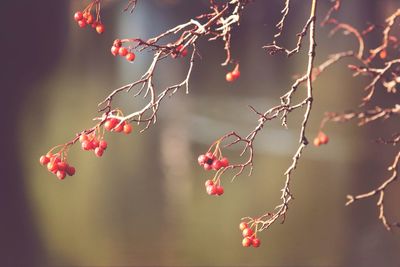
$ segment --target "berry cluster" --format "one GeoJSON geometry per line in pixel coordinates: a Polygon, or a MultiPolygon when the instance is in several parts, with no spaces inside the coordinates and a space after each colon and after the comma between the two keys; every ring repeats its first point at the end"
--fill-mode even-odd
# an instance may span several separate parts
{"type": "Polygon", "coordinates": [[[105,30],[105,26],[103,25],[99,19],[99,17],[98,15],[96,21],[94,20],[94,16],[89,12],[91,11],[77,11],[76,13],[75,11],[74,18],[77,23],[78,23],[79,27],[83,28],[87,26],[87,25],[91,25],[91,27],[95,29],[98,34],[102,34],[105,30]]]}
{"type": "Polygon", "coordinates": [[[221,195],[224,193],[224,189],[221,184],[221,180],[220,178],[225,168],[229,167],[229,160],[225,157],[223,157],[221,152],[220,145],[221,140],[218,140],[212,144],[207,153],[202,154],[198,157],[198,161],[199,165],[203,167],[207,171],[212,170],[216,171],[214,178],[206,181],[205,183],[206,191],[208,195],[221,195]]]}
{"type": "Polygon", "coordinates": [[[221,157],[221,159],[218,159],[214,153],[208,152],[205,154],[203,154],[198,157],[198,161],[199,165],[203,167],[207,171],[212,169],[213,170],[217,171],[222,168],[227,167],[229,164],[229,162],[227,158],[225,157],[221,157]]]}
{"type": "Polygon", "coordinates": [[[122,46],[123,40],[117,39],[113,42],[113,46],[111,48],[111,53],[115,56],[119,55],[120,56],[127,58],[125,59],[131,62],[134,61],[135,57],[136,57],[134,53],[129,49],[125,47],[122,46]]]}
{"type": "Polygon", "coordinates": [[[227,73],[226,76],[226,81],[229,82],[233,82],[239,78],[240,77],[239,64],[237,64],[233,71],[227,73]]]}
{"type": "Polygon", "coordinates": [[[106,149],[108,144],[105,140],[97,138],[95,134],[90,134],[88,135],[84,133],[79,136],[79,141],[81,144],[82,149],[87,151],[92,150],[94,150],[94,152],[97,157],[101,157],[106,149]]]}
{"type": "Polygon", "coordinates": [[[255,234],[251,228],[250,228],[246,222],[242,222],[239,224],[239,228],[242,232],[243,239],[242,242],[242,246],[244,247],[248,247],[252,246],[255,247],[259,247],[261,243],[261,242],[256,236],[256,232],[255,234]]]}
{"type": "Polygon", "coordinates": [[[65,175],[73,176],[75,173],[75,168],[67,163],[66,160],[61,157],[61,153],[53,154],[49,151],[46,155],[42,155],[39,160],[41,165],[46,166],[47,166],[48,171],[49,171],[56,175],[58,179],[62,180],[67,176],[65,175]]]}
{"type": "Polygon", "coordinates": [[[313,141],[314,145],[318,147],[318,146],[326,144],[329,142],[329,138],[326,134],[321,131],[320,131],[317,136],[313,141]]]}
{"type": "Polygon", "coordinates": [[[224,192],[224,190],[223,186],[220,185],[220,180],[216,183],[215,184],[213,180],[207,180],[205,183],[206,191],[208,195],[217,195],[219,196],[223,194],[224,192]]]}
{"type": "Polygon", "coordinates": [[[104,124],[104,129],[108,130],[106,131],[122,132],[126,134],[130,134],[132,131],[132,125],[124,121],[122,122],[119,121],[121,120],[114,118],[110,118],[106,120],[104,124]]]}

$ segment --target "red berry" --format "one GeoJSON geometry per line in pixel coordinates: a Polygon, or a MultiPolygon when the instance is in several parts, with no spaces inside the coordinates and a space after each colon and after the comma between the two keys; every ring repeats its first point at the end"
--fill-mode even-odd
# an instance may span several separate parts
{"type": "Polygon", "coordinates": [[[99,142],[97,138],[94,138],[91,142],[92,147],[94,148],[99,147],[99,142]]]}
{"type": "Polygon", "coordinates": [[[226,75],[226,81],[231,82],[235,81],[234,80],[234,78],[231,72],[228,72],[226,75]]]}
{"type": "Polygon", "coordinates": [[[184,48],[184,47],[182,44],[180,45],[176,48],[176,51],[183,57],[185,57],[186,56],[188,52],[187,48],[184,48]]]}
{"type": "Polygon", "coordinates": [[[245,247],[250,247],[252,243],[252,241],[249,237],[245,237],[242,241],[242,246],[245,247]]]}
{"type": "Polygon", "coordinates": [[[382,50],[379,54],[379,55],[381,59],[385,59],[387,56],[387,52],[385,48],[384,50],[382,50]]]}
{"type": "Polygon", "coordinates": [[[75,11],[74,17],[75,21],[77,21],[78,23],[78,21],[83,19],[83,13],[81,11],[77,11],[76,13],[75,11]]]}
{"type": "Polygon", "coordinates": [[[81,134],[79,138],[79,140],[81,143],[86,140],[88,140],[88,136],[85,134],[81,134]]]}
{"type": "Polygon", "coordinates": [[[119,53],[119,47],[113,46],[111,48],[111,53],[115,56],[117,56],[119,53]]]}
{"type": "Polygon", "coordinates": [[[204,165],[207,159],[207,157],[206,156],[202,154],[202,156],[201,154],[198,158],[198,161],[199,165],[202,165],[200,166],[204,165]]]}
{"type": "Polygon", "coordinates": [[[60,162],[61,160],[58,156],[54,155],[51,159],[51,162],[54,162],[56,164],[60,162]]]}
{"type": "Polygon", "coordinates": [[[83,28],[87,25],[86,21],[82,19],[83,20],[79,20],[78,23],[79,27],[83,28]]]}
{"type": "Polygon", "coordinates": [[[110,131],[117,125],[118,121],[117,119],[113,118],[109,119],[107,119],[107,120],[104,124],[104,128],[109,131],[110,131]]]}
{"type": "Polygon", "coordinates": [[[86,18],[86,22],[87,24],[91,24],[95,21],[94,20],[93,16],[89,13],[86,18]]]}
{"type": "Polygon", "coordinates": [[[125,124],[123,127],[123,132],[126,134],[130,134],[132,131],[132,126],[129,124],[125,124]]]}
{"type": "Polygon", "coordinates": [[[225,157],[223,157],[220,161],[222,165],[222,167],[226,167],[229,166],[229,160],[225,157]]]}
{"type": "Polygon", "coordinates": [[[73,176],[74,175],[76,171],[74,167],[72,166],[68,166],[66,170],[66,172],[69,176],[73,176]]]}
{"type": "Polygon", "coordinates": [[[221,186],[216,186],[216,194],[218,195],[222,195],[224,192],[224,188],[221,186]]]}
{"type": "Polygon", "coordinates": [[[206,170],[207,171],[212,169],[212,166],[210,164],[206,163],[203,165],[204,170],[206,170]]]}
{"type": "Polygon", "coordinates": [[[99,143],[99,147],[103,149],[104,151],[106,149],[108,145],[106,141],[105,140],[101,140],[99,143]]]}
{"type": "Polygon", "coordinates": [[[132,60],[133,62],[135,58],[135,54],[131,52],[129,52],[126,56],[126,58],[127,60],[132,62],[132,60]]]}
{"type": "Polygon", "coordinates": [[[118,132],[122,132],[124,128],[124,123],[119,123],[113,130],[113,131],[118,132]]]}
{"type": "Polygon", "coordinates": [[[96,25],[96,30],[98,34],[102,34],[105,30],[105,26],[103,24],[99,23],[96,25]]]}
{"type": "Polygon", "coordinates": [[[65,171],[67,167],[67,163],[62,161],[63,162],[58,162],[57,165],[57,169],[61,171],[65,171]]]}
{"type": "Polygon", "coordinates": [[[247,228],[248,228],[248,224],[244,222],[241,222],[239,225],[239,229],[242,231],[247,228]]]}
{"type": "Polygon", "coordinates": [[[66,172],[61,170],[58,170],[56,174],[57,178],[61,180],[63,180],[65,178],[66,174],[66,172]]]}
{"type": "Polygon", "coordinates": [[[102,148],[98,147],[95,149],[95,154],[97,157],[101,157],[103,155],[104,151],[102,148]]]}
{"type": "Polygon", "coordinates": [[[252,246],[255,247],[259,247],[261,243],[261,241],[257,238],[253,238],[252,242],[252,246]]]}
{"type": "Polygon", "coordinates": [[[213,195],[217,194],[217,190],[215,185],[210,185],[206,187],[207,194],[212,195],[213,195]]]}
{"type": "Polygon", "coordinates": [[[250,228],[245,228],[242,232],[243,237],[251,237],[253,234],[253,230],[250,228]]]}
{"type": "Polygon", "coordinates": [[[321,141],[317,136],[315,139],[314,137],[313,144],[318,147],[319,146],[321,145],[321,141]]]}
{"type": "Polygon", "coordinates": [[[39,159],[41,165],[45,165],[49,163],[50,161],[49,157],[43,155],[43,156],[40,157],[40,161],[39,159]]]}
{"type": "Polygon", "coordinates": [[[53,162],[55,161],[51,161],[47,164],[47,168],[50,172],[57,171],[58,167],[57,168],[57,163],[53,162]]]}
{"type": "Polygon", "coordinates": [[[86,140],[84,141],[83,141],[81,146],[83,150],[89,150],[93,149],[93,147],[91,141],[87,140],[86,140]]]}
{"type": "Polygon", "coordinates": [[[240,76],[240,71],[235,69],[235,71],[234,69],[231,73],[233,80],[235,80],[239,78],[240,76]]]}
{"type": "Polygon", "coordinates": [[[320,132],[318,136],[319,140],[320,140],[321,144],[327,144],[329,142],[329,138],[325,133],[321,132],[320,132]]]}
{"type": "Polygon", "coordinates": [[[114,39],[113,46],[115,46],[116,48],[120,48],[122,45],[122,43],[120,39],[116,39],[115,41],[114,39]]]}
{"type": "Polygon", "coordinates": [[[207,180],[205,183],[205,187],[212,186],[214,185],[214,182],[211,180],[207,180]]]}
{"type": "Polygon", "coordinates": [[[127,48],[123,47],[122,46],[119,50],[119,55],[121,56],[125,56],[129,53],[128,52],[127,48]]]}
{"type": "Polygon", "coordinates": [[[222,166],[222,164],[220,160],[214,160],[212,164],[212,169],[215,170],[219,170],[222,166]]]}

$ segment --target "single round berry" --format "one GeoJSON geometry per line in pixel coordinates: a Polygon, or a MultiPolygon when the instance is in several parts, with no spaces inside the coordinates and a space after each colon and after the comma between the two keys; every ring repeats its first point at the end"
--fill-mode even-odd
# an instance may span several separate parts
{"type": "Polygon", "coordinates": [[[39,159],[41,165],[45,165],[49,163],[50,162],[50,158],[44,155],[40,157],[40,161],[39,159]]]}
{"type": "Polygon", "coordinates": [[[217,171],[218,170],[222,167],[222,164],[220,160],[214,160],[212,164],[212,169],[217,171]]]}
{"type": "Polygon", "coordinates": [[[235,71],[234,69],[231,73],[233,80],[235,80],[239,78],[240,76],[240,71],[235,69],[235,71]]]}
{"type": "Polygon", "coordinates": [[[99,23],[96,25],[96,31],[98,34],[102,34],[105,30],[105,26],[103,24],[99,23]]]}
{"type": "Polygon", "coordinates": [[[251,237],[253,234],[253,230],[250,228],[245,228],[242,232],[243,237],[251,237]]]}
{"type": "Polygon", "coordinates": [[[110,131],[118,124],[118,120],[114,118],[110,118],[112,119],[107,119],[107,120],[104,124],[104,128],[109,131],[110,131]]]}
{"type": "Polygon", "coordinates": [[[117,56],[119,53],[119,47],[113,46],[112,45],[111,50],[112,55],[117,56]]]}
{"type": "Polygon", "coordinates": [[[239,225],[239,229],[242,231],[247,228],[248,228],[248,224],[244,222],[241,222],[239,225]]]}
{"type": "Polygon", "coordinates": [[[99,142],[97,138],[94,138],[91,142],[92,147],[95,148],[99,147],[99,142]]]}
{"type": "Polygon", "coordinates": [[[126,134],[130,134],[132,132],[132,128],[131,124],[125,124],[123,127],[123,132],[126,134]]]}
{"type": "Polygon", "coordinates": [[[216,186],[216,194],[218,195],[222,195],[224,192],[224,188],[221,186],[216,186]]]}
{"type": "Polygon", "coordinates": [[[66,174],[66,172],[61,170],[58,170],[56,174],[57,178],[61,180],[63,180],[65,178],[66,174]]]}
{"type": "Polygon", "coordinates": [[[104,151],[102,148],[98,147],[95,149],[95,154],[97,157],[101,157],[103,155],[104,151]]]}
{"type": "Polygon", "coordinates": [[[252,246],[255,247],[259,247],[261,243],[261,241],[257,238],[253,238],[252,241],[252,246]]]}
{"type": "Polygon", "coordinates": [[[231,72],[228,72],[226,75],[226,81],[231,82],[235,81],[234,80],[234,78],[231,72]]]}
{"type": "Polygon", "coordinates": [[[57,165],[57,169],[61,171],[65,171],[67,167],[67,163],[62,161],[63,162],[58,162],[57,165]]]}
{"type": "Polygon", "coordinates": [[[83,141],[88,140],[88,136],[86,134],[82,134],[79,136],[79,140],[82,144],[83,141]]]}
{"type": "Polygon", "coordinates": [[[210,185],[206,187],[207,194],[212,195],[216,195],[217,193],[217,189],[215,188],[218,188],[214,185],[210,185]]]}
{"type": "Polygon", "coordinates": [[[57,163],[53,162],[55,161],[51,161],[47,164],[47,168],[50,172],[57,171],[57,163]]]}
{"type": "Polygon", "coordinates": [[[78,23],[79,27],[84,28],[87,24],[85,20],[83,19],[81,20],[79,20],[78,23]]]}
{"type": "Polygon", "coordinates": [[[122,132],[124,128],[124,123],[119,123],[113,130],[113,131],[118,132],[122,132]]]}
{"type": "Polygon", "coordinates": [[[74,175],[76,171],[74,167],[72,166],[68,166],[66,170],[66,172],[69,176],[73,176],[74,175]]]}
{"type": "Polygon", "coordinates": [[[80,11],[76,11],[78,12],[75,12],[74,16],[74,20],[78,22],[78,21],[83,19],[83,13],[80,11]]]}
{"type": "Polygon", "coordinates": [[[206,163],[203,165],[204,170],[206,170],[207,171],[212,169],[212,166],[210,164],[206,163]]]}
{"type": "Polygon", "coordinates": [[[204,165],[207,159],[207,157],[205,155],[201,154],[198,158],[198,162],[200,166],[201,164],[201,166],[204,165]]]}
{"type": "Polygon", "coordinates": [[[320,140],[321,144],[327,144],[329,142],[329,138],[325,133],[321,132],[320,132],[318,136],[319,140],[320,140]]]}
{"type": "Polygon", "coordinates": [[[133,52],[129,52],[126,56],[126,59],[131,62],[134,61],[135,57],[135,54],[133,52]]]}
{"type": "Polygon", "coordinates": [[[125,57],[128,53],[128,52],[127,48],[123,47],[122,46],[119,50],[119,55],[125,57]]]}
{"type": "Polygon", "coordinates": [[[215,183],[211,180],[207,180],[205,183],[205,187],[207,188],[209,186],[213,186],[214,184],[215,183]]]}
{"type": "Polygon", "coordinates": [[[93,149],[92,142],[88,140],[84,140],[86,141],[83,141],[81,146],[83,150],[89,150],[93,149]]]}
{"type": "Polygon", "coordinates": [[[250,247],[252,245],[252,241],[251,238],[247,237],[245,237],[242,241],[242,246],[245,247],[250,247]]]}
{"type": "Polygon", "coordinates": [[[185,57],[186,56],[188,52],[187,48],[184,48],[184,47],[182,44],[180,45],[176,48],[176,51],[183,57],[185,57]]]}
{"type": "Polygon", "coordinates": [[[99,147],[103,149],[104,151],[106,149],[108,145],[106,141],[105,140],[101,140],[99,143],[99,147]]]}
{"type": "Polygon", "coordinates": [[[89,13],[87,16],[86,21],[87,24],[92,24],[94,21],[93,15],[89,13]]]}
{"type": "Polygon", "coordinates": [[[223,157],[220,161],[222,165],[222,167],[226,167],[229,166],[229,160],[225,157],[223,157]]]}
{"type": "Polygon", "coordinates": [[[379,55],[381,59],[385,59],[387,56],[387,52],[385,48],[384,50],[382,50],[379,54],[379,55]]]}
{"type": "Polygon", "coordinates": [[[116,39],[115,41],[114,39],[113,46],[114,46],[118,48],[120,48],[122,45],[122,43],[120,39],[116,39]]]}

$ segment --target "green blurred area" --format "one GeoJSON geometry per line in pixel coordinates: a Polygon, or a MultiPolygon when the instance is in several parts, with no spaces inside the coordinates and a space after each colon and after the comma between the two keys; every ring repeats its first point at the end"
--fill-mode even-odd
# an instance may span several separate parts
{"type": "MultiPolygon", "coordinates": [[[[232,173],[223,177],[225,193],[222,197],[209,197],[204,190],[204,181],[211,176],[197,165],[197,156],[205,152],[214,140],[233,129],[244,135],[256,126],[257,118],[247,105],[264,110],[278,103],[279,96],[291,86],[293,75],[303,73],[307,55],[303,52],[291,58],[266,56],[261,46],[271,41],[282,5],[281,1],[255,1],[244,14],[241,26],[233,35],[232,52],[240,60],[242,77],[234,84],[226,84],[224,77],[229,68],[220,67],[224,55],[222,42],[201,42],[198,47],[202,58],[196,62],[188,96],[182,91],[162,103],[158,123],[143,133],[138,133],[141,126],[129,136],[109,132],[105,137],[110,146],[100,159],[76,145],[70,150],[68,161],[78,169],[76,175],[60,182],[37,163],[39,156],[55,145],[66,142],[83,129],[92,127],[98,104],[115,88],[137,79],[143,74],[152,58],[150,53],[139,53],[133,65],[108,53],[110,45],[115,38],[135,37],[148,38],[207,10],[207,1],[140,1],[134,14],[120,13],[126,2],[117,1],[104,5],[102,18],[106,25],[106,33],[100,37],[91,30],[77,28],[71,14],[84,6],[80,1],[67,1],[54,21],[53,29],[41,34],[42,28],[34,28],[32,33],[58,45],[41,59],[27,62],[26,73],[35,72],[33,83],[24,79],[15,90],[24,92],[14,106],[15,128],[10,135],[16,145],[14,163],[19,168],[16,174],[7,176],[22,195],[11,195],[2,215],[14,214],[4,226],[4,266],[23,265],[38,266],[398,266],[400,243],[398,235],[387,232],[378,220],[374,200],[364,201],[345,208],[345,196],[350,193],[361,193],[372,188],[387,176],[386,167],[391,162],[395,149],[375,144],[371,140],[396,128],[396,123],[361,128],[352,124],[327,126],[331,144],[318,148],[308,146],[294,174],[292,189],[294,196],[284,225],[277,224],[260,234],[262,245],[257,249],[241,248],[240,217],[257,216],[272,210],[278,204],[286,170],[296,149],[302,111],[289,116],[289,129],[285,130],[276,122],[267,125],[256,141],[254,168],[252,176],[243,175],[231,182],[232,173]],[[32,253],[30,264],[26,264],[18,247],[32,253]],[[7,244],[16,232],[15,246],[7,244]],[[20,247],[19,242],[24,243],[24,238],[31,240],[20,247]],[[26,233],[18,231],[27,224],[26,233]],[[26,210],[15,210],[22,205],[26,210]]],[[[317,132],[324,111],[340,111],[356,106],[364,93],[365,79],[354,79],[344,66],[352,62],[348,60],[341,65],[333,67],[315,82],[315,101],[308,131],[310,140],[317,132]]],[[[359,1],[344,1],[339,17],[363,29],[366,21],[380,22],[399,5],[397,1],[359,1]]],[[[317,28],[317,63],[321,63],[329,54],[355,46],[355,39],[340,35],[328,40],[328,29],[317,28]]],[[[291,47],[308,13],[308,1],[294,1],[281,42],[291,47]]],[[[162,88],[182,79],[186,76],[187,59],[164,61],[156,73],[156,85],[162,88]]],[[[390,218],[398,217],[399,189],[395,184],[387,198],[387,213],[390,218]]],[[[125,93],[116,103],[126,112],[138,110],[144,102],[125,93]]],[[[240,147],[232,147],[223,152],[234,162],[239,162],[240,147]]],[[[320,1],[319,12],[324,15],[330,5],[329,1],[320,1]]],[[[5,152],[3,162],[12,159],[5,152]]]]}

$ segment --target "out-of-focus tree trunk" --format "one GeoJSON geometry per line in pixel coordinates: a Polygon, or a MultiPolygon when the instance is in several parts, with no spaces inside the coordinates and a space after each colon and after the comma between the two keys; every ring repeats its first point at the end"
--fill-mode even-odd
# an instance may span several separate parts
{"type": "Polygon", "coordinates": [[[19,103],[24,97],[25,93],[32,89],[32,84],[39,80],[52,66],[57,60],[66,37],[65,11],[68,1],[64,0],[54,1],[50,0],[38,1],[2,1],[0,9],[2,13],[0,17],[1,29],[1,77],[2,119],[1,148],[3,155],[1,164],[0,210],[1,214],[0,241],[0,258],[2,266],[39,266],[42,253],[41,242],[37,235],[36,227],[32,219],[29,200],[24,191],[24,170],[21,163],[21,156],[18,147],[20,143],[18,139],[16,115],[20,112],[21,107],[19,103]],[[48,37],[50,33],[53,37],[50,42],[48,37]]]}

